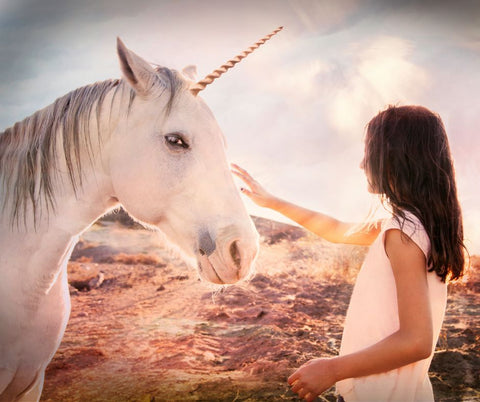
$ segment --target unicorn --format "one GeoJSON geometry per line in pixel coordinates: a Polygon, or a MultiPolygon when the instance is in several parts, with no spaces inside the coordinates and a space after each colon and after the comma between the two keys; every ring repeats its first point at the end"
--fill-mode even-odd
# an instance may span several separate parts
{"type": "Polygon", "coordinates": [[[123,77],[78,88],[0,134],[0,401],[38,401],[42,391],[45,370],[61,342],[70,312],[70,299],[67,278],[67,262],[80,234],[102,215],[121,205],[136,219],[161,231],[191,259],[196,260],[200,278],[215,284],[232,284],[251,276],[258,249],[258,234],[241,200],[232,177],[225,153],[225,140],[213,114],[198,93],[217,78],[276,33],[277,29],[200,81],[195,82],[195,69],[190,66],[180,72],[164,67],[154,67],[117,40],[117,52],[123,77]]]}

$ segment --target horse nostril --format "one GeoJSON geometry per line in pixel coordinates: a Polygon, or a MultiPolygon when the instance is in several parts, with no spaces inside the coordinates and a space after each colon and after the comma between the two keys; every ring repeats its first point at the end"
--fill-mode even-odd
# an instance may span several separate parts
{"type": "Polygon", "coordinates": [[[199,242],[198,246],[199,248],[199,253],[203,256],[209,256],[216,250],[216,246],[215,242],[212,238],[212,237],[208,231],[202,231],[199,235],[199,242]]]}
{"type": "Polygon", "coordinates": [[[229,251],[234,263],[239,270],[241,267],[241,259],[240,252],[238,246],[237,241],[233,241],[230,246],[230,247],[229,251]]]}

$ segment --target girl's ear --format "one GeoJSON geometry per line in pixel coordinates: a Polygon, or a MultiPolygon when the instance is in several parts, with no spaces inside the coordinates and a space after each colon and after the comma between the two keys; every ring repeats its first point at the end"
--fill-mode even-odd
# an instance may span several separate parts
{"type": "Polygon", "coordinates": [[[117,51],[123,76],[133,89],[140,95],[147,95],[156,83],[158,83],[159,77],[151,65],[142,58],[127,48],[120,38],[117,37],[117,51]]]}

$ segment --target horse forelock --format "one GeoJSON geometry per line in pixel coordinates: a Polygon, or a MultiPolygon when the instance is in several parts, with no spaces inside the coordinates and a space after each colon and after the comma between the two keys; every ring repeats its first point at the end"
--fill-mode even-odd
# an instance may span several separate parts
{"type": "Polygon", "coordinates": [[[174,103],[177,93],[182,89],[187,89],[188,85],[185,80],[179,72],[175,70],[160,66],[159,66],[154,69],[161,76],[161,80],[164,84],[168,90],[170,94],[166,107],[166,114],[170,113],[174,103]]]}
{"type": "MultiPolygon", "coordinates": [[[[11,222],[18,224],[21,216],[26,226],[28,205],[32,206],[34,223],[44,211],[39,210],[41,205],[48,209],[44,212],[55,211],[55,183],[58,177],[58,159],[59,141],[63,144],[61,148],[70,183],[75,193],[81,188],[83,178],[82,161],[86,157],[92,164],[94,159],[94,144],[92,144],[92,130],[96,132],[98,141],[98,148],[101,148],[100,116],[103,110],[111,113],[115,100],[120,99],[129,103],[121,107],[128,115],[136,96],[136,92],[121,79],[99,82],[76,89],[59,98],[52,104],[8,128],[0,136],[0,178],[5,192],[1,195],[0,204],[3,213],[7,213],[5,206],[10,205],[11,222]],[[114,91],[110,105],[103,101],[110,91],[114,91]],[[97,123],[92,128],[92,122],[97,123]]],[[[183,81],[178,73],[167,68],[160,67],[156,69],[165,85],[169,96],[165,112],[170,113],[177,92],[183,85],[183,81]]]]}

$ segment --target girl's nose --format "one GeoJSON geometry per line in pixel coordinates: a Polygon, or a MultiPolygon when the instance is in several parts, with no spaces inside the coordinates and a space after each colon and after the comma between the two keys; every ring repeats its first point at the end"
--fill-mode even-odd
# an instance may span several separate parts
{"type": "Polygon", "coordinates": [[[365,170],[365,159],[362,159],[359,166],[361,168],[359,169],[365,170]]]}

